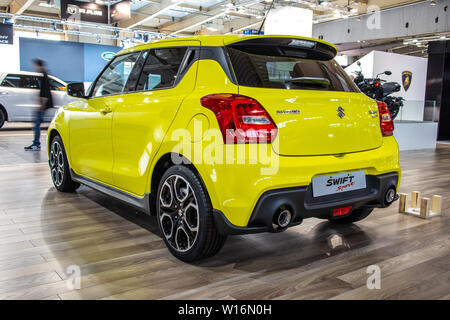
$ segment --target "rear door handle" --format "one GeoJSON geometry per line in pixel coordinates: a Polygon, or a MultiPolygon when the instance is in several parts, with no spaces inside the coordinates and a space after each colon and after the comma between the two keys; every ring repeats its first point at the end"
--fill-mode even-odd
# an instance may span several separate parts
{"type": "Polygon", "coordinates": [[[104,115],[105,115],[112,112],[112,110],[108,107],[104,108],[99,111],[104,115]]]}

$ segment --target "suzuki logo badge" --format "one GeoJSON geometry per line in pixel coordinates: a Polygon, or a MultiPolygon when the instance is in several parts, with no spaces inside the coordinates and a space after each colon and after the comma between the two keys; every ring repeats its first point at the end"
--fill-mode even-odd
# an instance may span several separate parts
{"type": "Polygon", "coordinates": [[[338,113],[337,115],[342,119],[345,115],[344,111],[345,111],[342,107],[338,106],[340,107],[336,110],[338,113]]]}

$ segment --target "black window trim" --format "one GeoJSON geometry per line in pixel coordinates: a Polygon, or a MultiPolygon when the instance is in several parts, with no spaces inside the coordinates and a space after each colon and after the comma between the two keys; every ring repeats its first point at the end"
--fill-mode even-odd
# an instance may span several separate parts
{"type": "MultiPolygon", "coordinates": [[[[192,65],[199,57],[199,46],[169,46],[167,47],[162,47],[152,48],[135,51],[130,52],[115,56],[102,70],[91,85],[89,92],[86,98],[91,99],[127,94],[147,92],[154,91],[172,89],[176,87],[192,65]],[[134,86],[134,90],[124,91],[123,92],[104,95],[93,97],[92,94],[97,82],[101,76],[110,65],[114,61],[119,57],[139,53],[139,57],[135,64],[136,66],[138,61],[142,56],[143,52],[150,52],[151,50],[162,49],[171,49],[174,48],[186,48],[186,51],[181,62],[180,67],[177,73],[176,79],[171,87],[158,88],[150,90],[136,90],[139,80],[146,62],[150,54],[147,55],[140,71],[138,72],[139,76],[134,86]],[[189,66],[185,66],[187,59],[188,55],[191,51],[195,51],[194,58],[191,62],[189,66]]],[[[129,80],[128,78],[125,87],[126,87],[129,80]]],[[[130,76],[131,74],[134,70],[131,71],[130,76]]]]}
{"type": "MultiPolygon", "coordinates": [[[[93,97],[92,95],[98,81],[103,74],[106,70],[117,58],[135,54],[138,53],[138,60],[141,56],[143,51],[145,51],[146,50],[142,50],[138,51],[134,51],[120,55],[116,56],[108,63],[105,66],[102,70],[97,76],[94,82],[91,84],[89,92],[86,98],[89,99],[93,99],[97,98],[106,97],[129,93],[131,92],[121,92],[104,95],[98,96],[93,97]]],[[[134,66],[133,67],[133,68],[130,74],[133,72],[134,66]]],[[[125,88],[128,82],[128,78],[126,83],[125,88]]],[[[137,59],[136,62],[138,61],[137,59]]]]}
{"type": "Polygon", "coordinates": [[[199,54],[194,52],[194,59],[189,66],[185,66],[186,62],[187,62],[187,58],[192,51],[197,51],[198,53],[197,47],[191,46],[172,46],[168,47],[162,47],[146,49],[149,53],[152,50],[165,49],[182,48],[186,48],[186,51],[184,55],[179,68],[174,82],[171,87],[156,88],[149,90],[148,89],[142,90],[136,90],[139,82],[140,76],[141,76],[146,63],[148,58],[149,58],[150,54],[148,54],[139,75],[138,80],[133,91],[125,92],[128,93],[138,93],[155,91],[171,89],[175,88],[179,84],[181,80],[187,72],[192,64],[196,61],[196,56],[199,54]]]}

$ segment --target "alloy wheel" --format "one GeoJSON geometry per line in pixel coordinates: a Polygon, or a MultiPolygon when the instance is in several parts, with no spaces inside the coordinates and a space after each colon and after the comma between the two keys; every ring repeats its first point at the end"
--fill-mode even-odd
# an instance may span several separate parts
{"type": "Polygon", "coordinates": [[[164,182],[161,188],[159,196],[159,217],[160,223],[164,236],[171,247],[180,252],[185,252],[191,249],[195,243],[197,239],[199,228],[199,211],[197,199],[191,186],[186,179],[179,175],[170,175],[164,182]]]}
{"type": "Polygon", "coordinates": [[[54,141],[51,147],[50,154],[50,163],[51,173],[52,179],[56,186],[61,186],[64,176],[64,156],[61,145],[58,141],[54,141]]]}

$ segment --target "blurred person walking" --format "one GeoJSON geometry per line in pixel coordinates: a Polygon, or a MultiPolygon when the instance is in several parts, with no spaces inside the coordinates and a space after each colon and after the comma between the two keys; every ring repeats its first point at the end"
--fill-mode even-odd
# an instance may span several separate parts
{"type": "Polygon", "coordinates": [[[34,118],[34,140],[31,146],[23,148],[27,151],[41,151],[40,142],[40,126],[43,121],[45,113],[48,109],[53,108],[53,103],[48,75],[45,66],[45,62],[42,60],[37,58],[33,60],[34,68],[43,75],[40,86],[40,90],[39,99],[40,107],[35,111],[34,118]]]}

